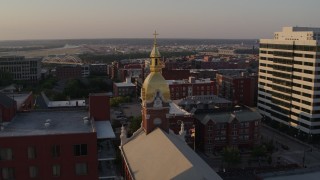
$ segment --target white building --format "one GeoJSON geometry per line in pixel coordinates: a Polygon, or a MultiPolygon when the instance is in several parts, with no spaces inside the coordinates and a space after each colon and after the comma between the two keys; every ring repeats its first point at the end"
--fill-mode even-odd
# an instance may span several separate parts
{"type": "Polygon", "coordinates": [[[310,135],[315,134],[320,134],[320,44],[320,28],[294,27],[284,27],[282,32],[276,32],[273,39],[260,39],[260,46],[258,100],[258,107],[267,120],[274,120],[297,129],[310,135]]]}
{"type": "Polygon", "coordinates": [[[41,74],[41,59],[39,58],[26,58],[23,56],[2,56],[4,57],[0,57],[0,72],[7,72],[11,74],[14,81],[15,80],[32,82],[36,82],[40,80],[41,74]]]}

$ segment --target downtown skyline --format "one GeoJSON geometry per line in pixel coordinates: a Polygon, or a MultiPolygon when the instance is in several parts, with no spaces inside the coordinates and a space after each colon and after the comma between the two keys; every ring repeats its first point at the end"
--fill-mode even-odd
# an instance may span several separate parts
{"type": "Polygon", "coordinates": [[[8,1],[6,0],[2,2],[0,9],[1,13],[0,20],[2,22],[1,27],[0,41],[6,40],[59,39],[64,39],[119,38],[150,38],[152,32],[156,29],[160,34],[159,38],[223,39],[250,39],[269,38],[273,36],[272,32],[278,31],[284,26],[306,26],[319,27],[320,23],[316,18],[320,15],[316,8],[320,6],[320,2],[315,0],[302,1],[294,0],[286,0],[279,2],[274,0],[264,1],[245,0],[240,2],[233,0],[226,1],[218,0],[211,1],[207,0],[200,1],[171,1],[167,0],[159,1],[148,1],[142,0],[130,1],[126,0],[121,2],[113,0],[107,1],[101,1],[95,0],[91,1],[77,0],[61,1],[63,0],[52,1],[34,0],[28,1],[14,0],[8,1]]]}

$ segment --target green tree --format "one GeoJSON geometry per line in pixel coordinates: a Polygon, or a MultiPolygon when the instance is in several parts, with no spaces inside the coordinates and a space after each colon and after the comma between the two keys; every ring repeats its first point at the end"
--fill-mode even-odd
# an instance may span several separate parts
{"type": "Polygon", "coordinates": [[[223,161],[226,162],[228,167],[235,165],[239,163],[241,159],[239,150],[236,148],[229,147],[225,147],[222,152],[223,161]]]}
{"type": "Polygon", "coordinates": [[[129,133],[132,134],[136,131],[141,127],[142,117],[143,116],[136,116],[138,117],[133,117],[129,126],[129,133]]]}
{"type": "Polygon", "coordinates": [[[265,145],[257,145],[259,146],[255,146],[252,150],[251,155],[256,158],[265,157],[267,154],[267,149],[265,145]]]}
{"type": "Polygon", "coordinates": [[[5,86],[9,85],[13,83],[13,78],[11,73],[9,72],[0,71],[0,86],[5,86]]]}
{"type": "Polygon", "coordinates": [[[128,96],[124,97],[120,96],[116,97],[111,98],[110,102],[110,106],[113,107],[117,107],[122,103],[127,103],[131,101],[131,98],[128,96]]]}

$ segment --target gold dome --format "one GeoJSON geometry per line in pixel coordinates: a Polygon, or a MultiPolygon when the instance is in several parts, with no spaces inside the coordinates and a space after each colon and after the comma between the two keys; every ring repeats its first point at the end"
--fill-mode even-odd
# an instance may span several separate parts
{"type": "Polygon", "coordinates": [[[161,73],[162,66],[161,59],[160,61],[161,56],[158,50],[156,42],[156,33],[155,31],[155,36],[153,49],[150,55],[151,60],[150,69],[150,73],[145,80],[141,91],[141,97],[143,102],[152,102],[158,90],[163,97],[163,101],[167,102],[170,101],[170,93],[169,86],[165,79],[164,78],[161,73]]]}
{"type": "Polygon", "coordinates": [[[148,102],[152,102],[158,90],[163,97],[163,101],[167,102],[170,101],[170,92],[168,84],[161,74],[162,73],[156,72],[151,72],[144,81],[142,89],[142,100],[148,102]]]}

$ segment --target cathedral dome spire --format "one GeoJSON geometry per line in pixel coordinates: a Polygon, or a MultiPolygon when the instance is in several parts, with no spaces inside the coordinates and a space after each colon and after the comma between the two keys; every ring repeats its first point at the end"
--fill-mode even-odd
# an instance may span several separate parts
{"type": "Polygon", "coordinates": [[[153,35],[154,35],[154,41],[153,48],[150,55],[150,58],[160,58],[161,56],[159,51],[157,47],[157,38],[156,40],[157,35],[160,35],[156,33],[158,32],[155,31],[153,35]]]}
{"type": "Polygon", "coordinates": [[[169,87],[166,81],[163,77],[161,73],[161,71],[163,67],[161,60],[161,56],[157,47],[157,43],[156,38],[158,34],[155,30],[154,37],[154,42],[152,51],[150,55],[151,60],[150,67],[150,73],[145,80],[143,84],[141,95],[141,100],[142,98],[143,103],[147,103],[153,102],[154,99],[157,93],[161,94],[162,98],[163,101],[168,102],[170,101],[170,94],[169,87]]]}

